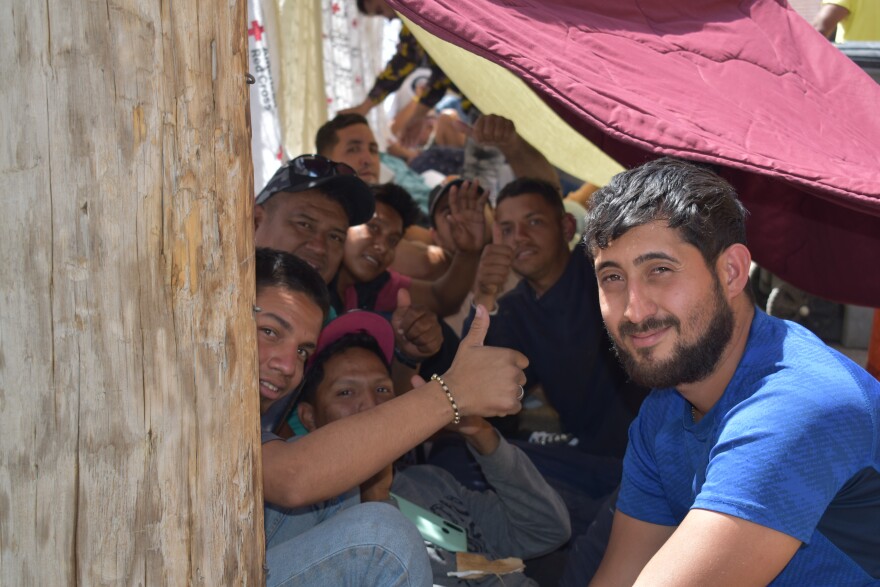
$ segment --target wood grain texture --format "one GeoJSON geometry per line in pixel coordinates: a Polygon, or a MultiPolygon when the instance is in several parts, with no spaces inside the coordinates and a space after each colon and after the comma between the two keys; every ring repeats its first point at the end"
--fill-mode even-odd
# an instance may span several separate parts
{"type": "Polygon", "coordinates": [[[252,180],[247,84],[246,2],[172,1],[13,0],[0,6],[0,202],[0,585],[222,585],[263,583],[263,545],[253,305],[252,180]]]}

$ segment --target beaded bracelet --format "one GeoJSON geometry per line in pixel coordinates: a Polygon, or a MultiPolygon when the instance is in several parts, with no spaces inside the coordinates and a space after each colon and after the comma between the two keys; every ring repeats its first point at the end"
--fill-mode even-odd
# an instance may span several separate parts
{"type": "Polygon", "coordinates": [[[453,423],[457,425],[461,420],[461,416],[457,405],[449,388],[441,377],[435,373],[431,376],[431,380],[438,382],[442,389],[445,393],[454,413],[454,418],[453,423]]]}

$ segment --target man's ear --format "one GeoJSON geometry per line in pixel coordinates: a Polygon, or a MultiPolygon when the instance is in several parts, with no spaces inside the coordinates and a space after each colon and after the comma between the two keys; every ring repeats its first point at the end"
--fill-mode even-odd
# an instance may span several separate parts
{"type": "Polygon", "coordinates": [[[749,273],[751,262],[751,253],[745,245],[737,243],[730,246],[722,252],[716,264],[716,269],[728,299],[732,299],[744,291],[749,283],[749,273]]]}
{"type": "Polygon", "coordinates": [[[562,225],[565,242],[568,243],[573,239],[577,228],[577,222],[572,214],[565,212],[562,218],[562,225]]]}
{"type": "Polygon", "coordinates": [[[265,218],[266,213],[263,205],[259,204],[255,204],[253,216],[254,220],[254,227],[255,231],[257,230],[265,218]]]}
{"type": "Polygon", "coordinates": [[[315,420],[314,407],[309,403],[301,401],[297,407],[297,412],[300,420],[306,429],[310,432],[314,431],[316,427],[315,420]]]}

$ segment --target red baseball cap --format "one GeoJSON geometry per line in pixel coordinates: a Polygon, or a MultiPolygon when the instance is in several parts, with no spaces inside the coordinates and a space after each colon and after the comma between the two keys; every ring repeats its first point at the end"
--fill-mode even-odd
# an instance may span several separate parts
{"type": "Polygon", "coordinates": [[[321,354],[324,349],[347,334],[361,332],[368,334],[376,340],[386,360],[386,364],[390,366],[393,359],[394,347],[394,335],[392,327],[388,320],[376,313],[360,310],[353,310],[337,317],[325,326],[320,335],[317,344],[317,348],[310,358],[307,367],[310,368],[317,356],[321,354]]]}

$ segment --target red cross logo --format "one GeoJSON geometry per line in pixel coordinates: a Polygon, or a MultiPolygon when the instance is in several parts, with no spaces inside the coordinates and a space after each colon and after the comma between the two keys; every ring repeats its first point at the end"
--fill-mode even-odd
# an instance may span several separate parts
{"type": "Polygon", "coordinates": [[[254,37],[255,41],[261,41],[262,37],[262,33],[266,30],[256,21],[252,21],[251,26],[248,30],[248,35],[254,37]]]}
{"type": "Polygon", "coordinates": [[[340,5],[338,3],[334,2],[331,7],[332,12],[333,14],[337,14],[341,9],[340,5]]]}

